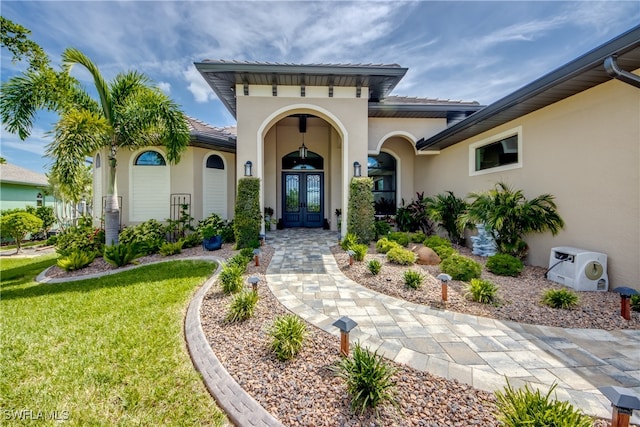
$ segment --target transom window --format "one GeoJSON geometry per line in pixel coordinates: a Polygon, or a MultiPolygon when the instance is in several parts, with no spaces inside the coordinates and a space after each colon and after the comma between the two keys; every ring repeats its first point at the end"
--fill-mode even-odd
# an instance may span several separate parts
{"type": "Polygon", "coordinates": [[[165,166],[166,162],[163,156],[159,153],[155,151],[145,151],[137,156],[134,164],[137,166],[165,166]]]}
{"type": "Polygon", "coordinates": [[[505,132],[488,139],[470,145],[469,161],[470,171],[470,175],[475,175],[507,170],[522,167],[522,148],[521,127],[513,130],[505,132]]]}
{"type": "Polygon", "coordinates": [[[206,167],[206,168],[213,169],[219,169],[224,170],[224,163],[222,159],[219,155],[211,155],[207,158],[206,167]]]}
{"type": "Polygon", "coordinates": [[[373,181],[373,190],[375,206],[375,211],[376,215],[394,215],[396,212],[396,160],[392,155],[382,152],[378,155],[368,157],[368,175],[373,181]]]}
{"type": "Polygon", "coordinates": [[[303,159],[300,156],[298,151],[296,151],[285,155],[282,159],[282,169],[285,170],[316,170],[314,169],[322,170],[324,169],[323,164],[323,158],[316,153],[309,151],[307,153],[307,157],[303,159]]]}

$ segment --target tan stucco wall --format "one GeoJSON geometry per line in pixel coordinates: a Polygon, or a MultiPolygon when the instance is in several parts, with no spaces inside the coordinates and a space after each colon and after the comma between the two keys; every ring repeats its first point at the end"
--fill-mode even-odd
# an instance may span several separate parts
{"type": "Polygon", "coordinates": [[[491,188],[496,182],[503,181],[517,189],[522,189],[528,199],[547,192],[555,196],[559,212],[567,225],[555,238],[549,233],[525,236],[531,248],[528,260],[533,265],[548,266],[550,248],[558,246],[572,246],[607,254],[610,288],[625,285],[640,289],[640,90],[615,79],[443,150],[437,156],[417,157],[415,171],[415,189],[431,195],[450,190],[459,196],[491,188]],[[518,126],[522,127],[523,151],[523,166],[518,169],[469,177],[469,145],[518,126]]]}
{"type": "Polygon", "coordinates": [[[368,123],[368,147],[369,153],[373,154],[378,153],[382,144],[390,138],[396,136],[402,136],[406,139],[414,143],[421,138],[428,138],[438,133],[446,128],[446,118],[437,119],[433,118],[419,119],[395,118],[369,118],[368,123]]]}

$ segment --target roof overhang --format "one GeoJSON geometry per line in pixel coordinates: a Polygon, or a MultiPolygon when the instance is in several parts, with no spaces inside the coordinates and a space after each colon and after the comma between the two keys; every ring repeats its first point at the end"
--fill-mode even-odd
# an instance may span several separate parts
{"type": "Polygon", "coordinates": [[[428,139],[419,141],[416,146],[418,150],[440,150],[503,124],[613,79],[604,68],[604,61],[612,55],[617,57],[617,63],[620,68],[629,72],[640,69],[640,25],[625,33],[514,92],[428,139]]]}
{"type": "Polygon", "coordinates": [[[451,120],[455,117],[459,117],[460,114],[466,116],[482,109],[483,105],[466,103],[452,104],[399,104],[369,103],[368,110],[368,116],[378,118],[443,118],[451,120]]]}
{"type": "Polygon", "coordinates": [[[395,64],[387,65],[306,65],[261,63],[225,61],[205,61],[195,63],[196,67],[219,98],[235,118],[236,116],[236,85],[275,85],[298,86],[368,87],[369,91],[369,101],[378,101],[383,99],[391,92],[408,70],[395,64]]]}

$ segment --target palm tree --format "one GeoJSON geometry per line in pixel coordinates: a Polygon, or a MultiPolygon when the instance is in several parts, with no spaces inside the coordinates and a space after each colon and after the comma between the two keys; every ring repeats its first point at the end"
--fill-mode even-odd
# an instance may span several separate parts
{"type": "Polygon", "coordinates": [[[467,209],[467,203],[462,198],[456,197],[452,191],[446,191],[445,193],[437,195],[428,199],[427,204],[428,216],[442,228],[447,232],[449,238],[453,243],[460,244],[464,241],[463,229],[459,228],[458,219],[461,214],[467,209]]]}
{"type": "Polygon", "coordinates": [[[106,244],[118,244],[119,211],[116,183],[117,152],[122,148],[132,149],[152,145],[165,145],[169,161],[178,162],[189,141],[189,129],[183,114],[177,105],[157,88],[152,86],[150,80],[144,75],[134,71],[119,74],[109,83],[105,81],[98,68],[90,59],[77,49],[69,48],[63,52],[63,73],[51,73],[51,69],[40,72],[27,71],[24,75],[13,78],[2,87],[2,97],[0,101],[0,114],[9,132],[18,133],[23,140],[29,135],[36,111],[42,109],[57,111],[60,117],[53,130],[53,142],[48,146],[47,154],[55,160],[51,170],[64,184],[71,185],[76,177],[80,175],[86,158],[101,150],[107,149],[109,170],[105,216],[106,244]],[[69,74],[74,64],[79,64],[88,70],[92,77],[99,100],[94,100],[69,74]]]}
{"type": "Polygon", "coordinates": [[[564,226],[564,222],[557,212],[557,208],[552,195],[544,194],[528,201],[520,190],[515,191],[504,183],[497,183],[494,189],[481,193],[472,193],[468,196],[472,199],[466,212],[459,219],[459,225],[468,226],[474,223],[482,223],[491,232],[500,252],[522,258],[527,255],[528,247],[522,236],[529,233],[550,231],[555,236],[564,226]]]}

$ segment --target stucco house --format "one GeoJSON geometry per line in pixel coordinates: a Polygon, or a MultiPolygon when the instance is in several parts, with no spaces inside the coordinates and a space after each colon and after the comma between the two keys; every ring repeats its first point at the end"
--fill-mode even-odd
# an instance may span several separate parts
{"type": "MultiPolygon", "coordinates": [[[[546,234],[526,236],[530,247],[529,264],[547,266],[551,247],[572,246],[608,254],[608,274],[613,287],[623,285],[640,288],[640,76],[640,25],[487,106],[470,102],[401,97],[390,94],[408,70],[397,65],[304,65],[205,60],[194,65],[237,121],[237,129],[219,129],[189,118],[193,141],[179,164],[167,167],[162,147],[119,153],[117,184],[122,200],[122,224],[129,225],[154,217],[161,220],[171,217],[178,199],[189,201],[192,215],[198,220],[213,211],[231,220],[237,180],[248,174],[261,180],[261,206],[273,208],[283,227],[338,227],[335,209],[342,209],[342,230],[346,229],[349,183],[354,174],[373,177],[375,196],[380,209],[410,201],[418,191],[430,196],[451,190],[458,196],[490,189],[500,180],[532,197],[545,193],[553,193],[566,226],[557,236],[546,234]]],[[[100,165],[106,153],[95,154],[95,197],[101,198],[106,176],[100,165]]]]}

